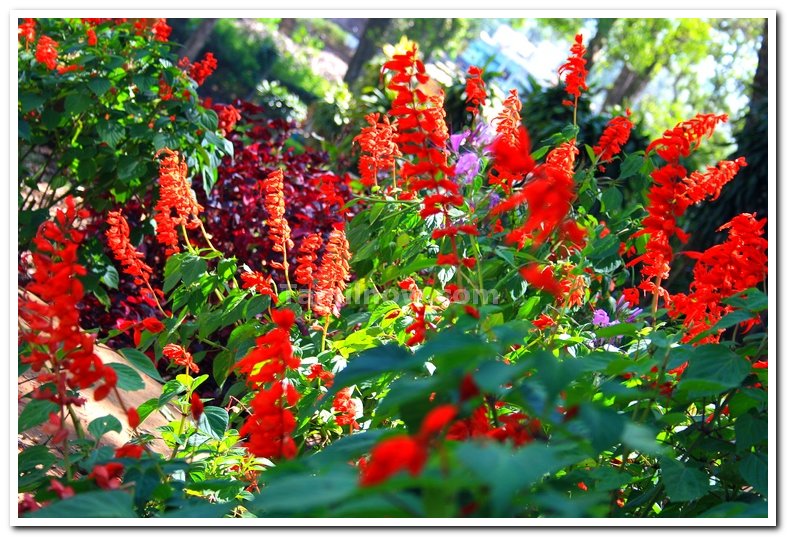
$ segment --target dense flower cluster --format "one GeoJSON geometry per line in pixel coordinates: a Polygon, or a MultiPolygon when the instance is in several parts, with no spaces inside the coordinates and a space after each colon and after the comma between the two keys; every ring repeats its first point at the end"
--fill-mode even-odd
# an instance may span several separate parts
{"type": "Polygon", "coordinates": [[[234,130],[236,124],[241,118],[240,111],[231,105],[217,105],[212,108],[216,111],[218,118],[219,133],[225,136],[234,130]]]}
{"type": "Polygon", "coordinates": [[[368,461],[361,465],[361,471],[360,482],[361,486],[370,486],[381,483],[402,470],[407,470],[412,475],[420,474],[428,458],[428,450],[430,442],[446,427],[453,421],[457,414],[457,408],[452,405],[444,405],[435,408],[426,415],[417,434],[413,436],[407,435],[394,436],[380,442],[372,449],[368,461]]]}
{"type": "Polygon", "coordinates": [[[285,203],[283,193],[283,172],[278,169],[271,173],[260,183],[260,187],[264,193],[264,204],[268,215],[266,220],[269,238],[273,244],[272,250],[283,255],[283,262],[270,261],[270,265],[274,268],[288,272],[290,267],[287,258],[287,251],[292,251],[294,244],[291,238],[291,229],[285,217],[285,203]]]}
{"type": "Polygon", "coordinates": [[[298,284],[305,286],[311,290],[318,270],[316,263],[318,256],[318,252],[322,245],[322,239],[320,235],[316,233],[309,233],[301,243],[298,251],[297,264],[295,271],[295,279],[298,284]]]}
{"type": "Polygon", "coordinates": [[[272,319],[277,326],[256,340],[256,346],[234,366],[237,370],[247,376],[247,382],[252,389],[258,390],[250,403],[253,413],[248,417],[239,431],[241,435],[247,438],[245,444],[248,450],[257,457],[278,458],[291,458],[295,456],[297,449],[291,435],[295,428],[295,419],[290,407],[296,404],[300,396],[291,383],[286,380],[286,369],[295,370],[300,364],[300,359],[294,356],[288,333],[295,320],[295,314],[290,310],[282,309],[272,311],[272,319]]]}
{"type": "Polygon", "coordinates": [[[36,61],[45,65],[49,70],[54,70],[57,66],[58,50],[57,52],[58,43],[51,38],[43,34],[38,41],[35,54],[36,61]]]}
{"type": "Polygon", "coordinates": [[[188,59],[183,63],[189,67],[189,76],[196,82],[198,86],[201,86],[208,77],[213,74],[213,73],[218,66],[218,62],[212,52],[207,52],[201,61],[197,61],[189,65],[188,59]]]}
{"type": "Polygon", "coordinates": [[[108,212],[106,220],[109,227],[106,232],[107,242],[115,257],[121,264],[125,273],[134,277],[134,284],[139,285],[145,284],[151,292],[150,277],[153,271],[151,267],[143,261],[144,255],[135,249],[130,240],[130,232],[128,223],[120,210],[108,212]]]}
{"type": "Polygon", "coordinates": [[[566,63],[559,67],[558,72],[561,77],[565,74],[566,93],[574,97],[574,101],[564,101],[564,104],[576,107],[577,101],[582,91],[587,91],[588,89],[586,82],[587,71],[585,66],[587,62],[584,58],[586,52],[586,48],[583,44],[583,37],[580,33],[575,36],[575,41],[571,48],[571,54],[566,63]]]}
{"type": "Polygon", "coordinates": [[[35,19],[29,18],[25,18],[18,28],[18,38],[20,41],[24,39],[26,48],[35,41],[36,33],[36,23],[35,19]]]}
{"type": "Polygon", "coordinates": [[[344,232],[344,225],[336,224],[328,239],[320,266],[316,274],[316,282],[311,310],[317,315],[323,317],[333,314],[338,317],[339,311],[344,303],[344,297],[343,293],[350,276],[349,260],[351,255],[348,242],[344,232]]]}
{"type": "Polygon", "coordinates": [[[277,302],[277,295],[275,291],[275,285],[270,275],[265,275],[255,271],[241,272],[242,286],[245,289],[252,289],[261,294],[267,296],[269,296],[274,304],[277,302]]]}
{"type": "Polygon", "coordinates": [[[199,226],[198,214],[204,209],[197,201],[195,195],[187,178],[187,167],[185,162],[178,153],[168,149],[163,149],[158,153],[166,155],[160,160],[159,175],[159,198],[155,208],[156,233],[158,242],[165,245],[167,255],[180,252],[177,226],[182,226],[186,229],[193,229],[199,226]]]}
{"type": "MultiPolygon", "coordinates": [[[[672,294],[672,306],[668,313],[674,318],[684,316],[684,324],[687,330],[683,341],[688,342],[709,329],[725,315],[734,310],[731,306],[723,304],[721,300],[756,286],[763,281],[767,273],[767,241],[763,236],[766,219],[757,220],[753,214],[742,213],[720,227],[718,231],[728,230],[728,239],[722,243],[711,247],[702,253],[690,252],[685,253],[695,259],[694,277],[688,294],[672,294]]],[[[717,342],[723,330],[700,339],[699,343],[717,342]]],[[[748,329],[757,320],[747,322],[748,329]]]]}
{"type": "Polygon", "coordinates": [[[689,156],[691,152],[699,146],[703,137],[710,136],[718,123],[726,121],[727,115],[700,114],[691,120],[679,123],[674,129],[667,130],[662,137],[652,142],[647,149],[648,153],[653,150],[666,161],[665,165],[651,172],[652,183],[648,196],[647,216],[642,220],[643,227],[632,236],[648,235],[645,253],[628,262],[629,267],[642,262],[641,274],[645,277],[638,288],[669,301],[669,293],[661,284],[669,277],[673,251],[670,240],[675,235],[683,242],[687,241],[687,234],[677,226],[677,220],[695,200],[704,199],[705,195],[717,192],[719,179],[728,180],[728,173],[711,174],[712,181],[699,180],[695,178],[684,184],[687,171],[680,163],[680,158],[689,156]]]}
{"type": "MultiPolygon", "coordinates": [[[[601,136],[598,142],[593,148],[598,164],[601,164],[612,161],[613,157],[620,153],[622,147],[628,141],[633,125],[629,118],[632,113],[627,108],[625,116],[618,116],[611,119],[601,136]]],[[[599,168],[603,171],[602,167],[599,168]]]]}
{"type": "MultiPolygon", "coordinates": [[[[32,398],[50,400],[63,408],[69,405],[81,406],[85,399],[71,394],[69,390],[82,390],[100,383],[94,390],[94,399],[104,399],[117,384],[117,375],[114,369],[105,365],[94,351],[94,336],[83,332],[79,326],[79,305],[84,295],[84,288],[78,277],[86,275],[86,269],[79,263],[77,251],[85,233],[76,229],[77,219],[87,216],[86,211],[76,211],[72,197],[65,199],[65,210],[59,209],[53,221],[44,221],[33,241],[36,250],[32,253],[32,280],[19,297],[20,341],[30,346],[30,353],[21,358],[22,363],[30,364],[32,370],[37,373],[41,386],[32,391],[32,398]]],[[[66,438],[65,413],[61,409],[61,414],[51,414],[49,418],[49,431],[56,443],[66,438]]]]}
{"type": "Polygon", "coordinates": [[[403,156],[394,140],[396,136],[395,126],[391,125],[387,116],[383,116],[380,122],[380,113],[366,114],[365,119],[369,126],[362,128],[360,133],[352,140],[358,143],[364,153],[359,160],[359,171],[362,184],[368,187],[378,184],[378,172],[389,172],[395,182],[395,158],[403,156]]]}
{"type": "Polygon", "coordinates": [[[198,365],[194,363],[192,354],[181,346],[170,342],[169,344],[165,345],[162,351],[163,355],[176,365],[186,368],[186,372],[193,371],[195,374],[200,372],[198,365]]]}
{"type": "Polygon", "coordinates": [[[479,111],[479,106],[483,106],[486,102],[487,95],[486,92],[486,85],[482,77],[484,70],[476,66],[470,66],[468,70],[468,75],[466,81],[466,99],[467,105],[466,110],[472,113],[473,115],[477,115],[479,111]]]}
{"type": "Polygon", "coordinates": [[[338,391],[332,404],[332,408],[336,413],[336,423],[341,426],[349,426],[351,430],[355,430],[360,427],[355,418],[358,412],[355,401],[352,398],[353,387],[345,387],[338,391]]]}
{"type": "Polygon", "coordinates": [[[522,180],[533,170],[535,163],[530,154],[530,140],[526,128],[522,125],[520,116],[521,104],[516,89],[512,89],[503,104],[503,108],[493,122],[496,126],[497,136],[491,146],[491,152],[494,158],[493,165],[489,173],[489,186],[499,185],[505,193],[510,193],[514,184],[522,180]]]}

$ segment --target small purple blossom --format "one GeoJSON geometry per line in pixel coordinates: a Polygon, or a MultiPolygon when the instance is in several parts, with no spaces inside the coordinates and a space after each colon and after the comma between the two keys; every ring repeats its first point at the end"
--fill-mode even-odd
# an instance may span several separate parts
{"type": "Polygon", "coordinates": [[[594,310],[592,323],[596,326],[601,327],[606,327],[610,325],[610,319],[607,313],[603,310],[599,309],[600,310],[594,310]]]}
{"type": "Polygon", "coordinates": [[[457,177],[464,176],[464,182],[467,183],[471,181],[479,173],[480,167],[480,159],[475,155],[471,153],[463,153],[455,165],[455,173],[457,177]]]}
{"type": "Polygon", "coordinates": [[[464,132],[452,135],[449,138],[449,143],[453,153],[458,154],[459,149],[471,134],[471,131],[464,131],[464,132]]]}
{"type": "Polygon", "coordinates": [[[489,207],[490,209],[494,207],[500,203],[500,196],[495,192],[491,192],[489,196],[489,207]]]}
{"type": "Polygon", "coordinates": [[[645,311],[641,308],[637,307],[630,311],[630,312],[626,320],[627,323],[631,323],[635,321],[638,315],[645,311]]]}

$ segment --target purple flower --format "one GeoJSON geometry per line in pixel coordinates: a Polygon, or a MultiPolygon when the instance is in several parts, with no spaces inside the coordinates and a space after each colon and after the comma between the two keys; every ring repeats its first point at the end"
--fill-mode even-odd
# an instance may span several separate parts
{"type": "Polygon", "coordinates": [[[637,307],[632,310],[626,320],[627,323],[631,323],[635,321],[638,315],[645,311],[641,308],[637,307]]]}
{"type": "Polygon", "coordinates": [[[452,149],[453,153],[458,154],[459,148],[471,134],[469,130],[461,133],[452,135],[449,137],[449,141],[451,149],[452,149]]]}
{"type": "Polygon", "coordinates": [[[594,310],[592,323],[596,326],[601,327],[605,327],[610,326],[610,319],[607,313],[603,310],[594,310]]]}
{"type": "Polygon", "coordinates": [[[495,192],[491,192],[489,196],[489,207],[490,209],[494,207],[498,204],[500,203],[500,196],[495,192]]]}
{"type": "Polygon", "coordinates": [[[465,175],[464,183],[469,183],[478,173],[480,169],[480,159],[475,155],[471,153],[463,153],[455,165],[455,173],[457,177],[465,175]]]}

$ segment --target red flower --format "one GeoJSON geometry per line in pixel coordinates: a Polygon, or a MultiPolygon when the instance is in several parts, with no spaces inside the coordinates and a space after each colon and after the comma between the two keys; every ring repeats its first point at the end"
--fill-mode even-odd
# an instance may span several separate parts
{"type": "Polygon", "coordinates": [[[115,457],[118,458],[124,458],[124,457],[137,459],[141,458],[142,454],[144,450],[143,446],[136,444],[126,444],[118,448],[115,452],[115,457]]]}
{"type": "Polygon", "coordinates": [[[454,405],[446,404],[437,407],[433,409],[425,416],[420,428],[418,435],[415,437],[420,441],[426,443],[433,437],[437,435],[456,417],[458,410],[454,405]]]}
{"type": "Polygon", "coordinates": [[[376,445],[371,452],[369,460],[361,474],[360,486],[371,486],[382,482],[402,470],[406,469],[414,476],[419,474],[426,462],[428,455],[425,445],[415,439],[408,436],[397,436],[384,440],[376,445]]]}
{"type": "Polygon", "coordinates": [[[411,324],[405,329],[405,332],[411,335],[406,342],[406,345],[413,346],[422,343],[425,338],[426,331],[425,310],[425,306],[419,303],[413,302],[410,307],[414,314],[415,318],[411,324]]]}
{"type": "Polygon", "coordinates": [[[45,65],[48,69],[53,70],[56,68],[57,64],[58,50],[57,52],[58,43],[49,37],[44,35],[39,38],[35,54],[36,61],[45,65]]]}
{"type": "Polygon", "coordinates": [[[86,33],[88,46],[96,46],[97,44],[97,37],[94,29],[89,27],[86,33]]]}
{"type": "Polygon", "coordinates": [[[747,163],[744,157],[740,157],[733,161],[721,161],[716,167],[710,166],[704,174],[696,171],[682,181],[686,191],[681,193],[693,204],[701,202],[710,197],[711,201],[718,199],[722,189],[725,185],[733,179],[741,167],[745,167],[747,163]]]}
{"type": "Polygon", "coordinates": [[[144,255],[136,250],[132,245],[130,241],[130,232],[128,224],[120,211],[111,211],[107,213],[106,221],[109,227],[106,232],[107,242],[115,257],[122,264],[124,273],[134,276],[134,283],[138,285],[145,284],[150,285],[149,279],[153,269],[143,261],[144,255]]]}
{"type": "Polygon", "coordinates": [[[285,217],[285,206],[283,188],[283,172],[277,169],[261,181],[261,188],[265,195],[264,203],[268,216],[266,223],[268,227],[268,236],[273,244],[272,250],[281,253],[283,257],[283,263],[271,261],[270,265],[274,268],[288,272],[289,268],[286,252],[294,249],[294,244],[291,238],[291,229],[285,217]]]}
{"type": "Polygon", "coordinates": [[[172,29],[166,22],[166,18],[159,18],[155,20],[152,26],[152,30],[154,35],[154,39],[158,41],[165,42],[169,39],[172,29]]]}
{"type": "Polygon", "coordinates": [[[345,387],[338,391],[334,399],[332,406],[333,410],[337,413],[336,418],[336,423],[341,426],[348,425],[351,430],[359,429],[359,424],[355,421],[355,417],[359,409],[357,408],[356,403],[351,397],[353,387],[345,387]]]}
{"type": "Polygon", "coordinates": [[[378,172],[391,170],[392,176],[395,168],[395,158],[403,156],[395,141],[396,133],[396,127],[391,125],[387,116],[383,116],[383,121],[379,122],[380,116],[379,112],[364,116],[369,126],[361,129],[361,133],[354,138],[353,143],[358,142],[361,149],[365,154],[360,157],[359,164],[359,170],[362,184],[369,186],[377,185],[378,180],[378,172]]]}
{"type": "Polygon", "coordinates": [[[187,166],[178,153],[165,148],[161,150],[156,154],[164,153],[165,157],[161,160],[159,170],[159,199],[155,207],[156,234],[158,242],[166,246],[166,256],[180,251],[178,244],[178,226],[184,226],[188,229],[193,229],[199,226],[198,214],[204,209],[197,201],[195,195],[187,178],[187,166]]]}
{"type": "Polygon", "coordinates": [[[556,324],[555,320],[546,314],[542,314],[542,315],[533,321],[532,323],[538,330],[543,330],[556,324]]]}
{"type": "Polygon", "coordinates": [[[284,372],[287,368],[296,369],[300,363],[300,359],[294,356],[289,337],[289,331],[295,319],[294,313],[290,310],[273,310],[273,319],[277,326],[267,333],[257,338],[255,347],[235,365],[235,369],[247,375],[247,381],[253,386],[258,386],[262,384],[275,382],[284,372]]]}
{"type": "Polygon", "coordinates": [[[548,292],[557,298],[561,298],[563,289],[559,282],[555,279],[552,267],[548,266],[542,269],[534,262],[525,266],[520,269],[520,274],[529,284],[538,289],[548,292]]]}
{"type": "Polygon", "coordinates": [[[469,305],[465,305],[464,308],[465,312],[476,319],[480,319],[480,312],[474,307],[469,305]]]}
{"type": "Polygon", "coordinates": [[[584,482],[580,481],[577,485],[578,488],[583,491],[587,491],[588,489],[587,485],[584,482]]]}
{"type": "Polygon", "coordinates": [[[580,33],[575,36],[575,42],[571,48],[571,54],[566,63],[559,67],[558,72],[561,77],[566,73],[565,81],[567,94],[574,96],[574,103],[569,104],[573,106],[583,90],[587,91],[588,87],[585,80],[587,75],[587,71],[585,67],[587,61],[582,57],[586,54],[586,49],[583,44],[583,37],[580,33]]]}
{"type": "Polygon", "coordinates": [[[325,386],[329,388],[332,386],[335,375],[330,371],[325,370],[321,364],[315,364],[311,366],[310,371],[306,376],[307,379],[312,380],[319,379],[325,386]]]}
{"type": "Polygon", "coordinates": [[[95,465],[88,477],[90,479],[94,479],[99,487],[106,489],[115,489],[119,487],[121,483],[121,478],[124,468],[123,464],[114,462],[110,462],[103,465],[95,465]]]}
{"type": "Polygon", "coordinates": [[[218,126],[221,134],[225,136],[234,130],[235,125],[241,118],[241,114],[236,108],[230,105],[219,105],[214,108],[218,116],[218,126]]]}
{"type": "Polygon", "coordinates": [[[127,411],[127,417],[129,425],[132,429],[136,429],[140,423],[140,417],[136,408],[131,407],[127,411]]]}
{"type": "Polygon", "coordinates": [[[632,307],[639,305],[639,291],[635,288],[627,288],[622,290],[622,295],[624,300],[632,307]]]}
{"type": "Polygon", "coordinates": [[[598,164],[611,161],[613,157],[621,151],[621,147],[627,142],[633,125],[629,119],[630,115],[630,110],[626,109],[626,116],[619,116],[610,120],[601,137],[597,145],[592,148],[596,156],[598,164]]]}
{"type": "Polygon", "coordinates": [[[18,39],[20,40],[25,39],[25,48],[31,43],[35,41],[36,33],[36,20],[31,18],[25,18],[22,24],[19,25],[18,30],[18,39]]]}
{"type": "Polygon", "coordinates": [[[173,343],[169,343],[163,348],[162,352],[164,356],[177,365],[185,367],[188,374],[189,369],[195,373],[199,373],[199,368],[193,361],[192,355],[185,349],[179,345],[173,343]]]}
{"type": "Polygon", "coordinates": [[[300,244],[297,260],[298,265],[295,271],[295,278],[296,282],[309,288],[313,285],[315,276],[318,270],[315,263],[317,259],[317,253],[322,245],[322,237],[317,233],[309,233],[300,244]]]}
{"type": "Polygon", "coordinates": [[[346,281],[350,279],[349,272],[350,268],[349,263],[351,256],[347,239],[344,232],[343,225],[337,225],[331,233],[323,255],[322,262],[316,274],[316,283],[312,305],[312,309],[316,315],[323,317],[333,314],[338,317],[340,309],[344,303],[344,297],[343,293],[346,286],[346,281]]]}
{"type": "Polygon", "coordinates": [[[450,253],[448,254],[438,254],[436,264],[439,265],[445,265],[456,266],[460,264],[458,257],[455,253],[450,253]]]}
{"type": "Polygon", "coordinates": [[[72,487],[63,485],[61,482],[54,479],[50,479],[50,485],[49,489],[57,495],[61,499],[69,498],[75,495],[74,491],[72,487]]]}
{"type": "Polygon", "coordinates": [[[466,110],[475,115],[479,112],[479,107],[484,105],[487,97],[486,92],[486,86],[482,78],[483,69],[471,65],[468,70],[468,75],[466,81],[466,101],[468,104],[466,110]]]}
{"type": "Polygon", "coordinates": [[[189,76],[200,86],[204,83],[205,79],[213,73],[217,67],[217,61],[212,52],[208,52],[201,61],[194,62],[190,67],[189,76]]]}
{"type": "Polygon", "coordinates": [[[276,304],[278,299],[277,295],[273,288],[274,283],[270,275],[264,275],[255,271],[250,272],[242,272],[240,275],[243,283],[241,288],[246,289],[252,289],[263,295],[269,296],[274,304],[276,304]]]}
{"type": "Polygon", "coordinates": [[[192,392],[190,400],[191,408],[191,414],[194,420],[197,421],[199,420],[204,411],[204,406],[200,398],[196,392],[192,392]]]}

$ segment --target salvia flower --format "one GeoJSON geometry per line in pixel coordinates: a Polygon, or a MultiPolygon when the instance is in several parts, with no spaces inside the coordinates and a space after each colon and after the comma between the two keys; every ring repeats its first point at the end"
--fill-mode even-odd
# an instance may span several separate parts
{"type": "Polygon", "coordinates": [[[143,261],[144,255],[135,249],[130,241],[130,232],[128,224],[125,218],[122,214],[122,210],[108,212],[106,220],[109,227],[106,232],[107,242],[115,257],[121,264],[125,273],[134,277],[134,283],[138,285],[145,284],[150,285],[149,279],[153,269],[143,261]]]}
{"type": "Polygon", "coordinates": [[[344,224],[336,224],[329,237],[322,260],[321,264],[316,274],[316,282],[312,306],[314,313],[322,317],[327,316],[332,313],[337,317],[344,302],[344,290],[350,277],[349,273],[350,269],[349,262],[351,256],[347,239],[344,232],[344,224]]]}
{"type": "Polygon", "coordinates": [[[169,39],[172,29],[167,23],[165,18],[157,18],[152,26],[152,30],[155,40],[165,42],[169,39]]]}
{"type": "Polygon", "coordinates": [[[50,70],[54,70],[57,66],[58,50],[57,52],[58,43],[51,38],[45,35],[43,35],[39,38],[35,53],[36,61],[44,65],[50,70]]]}
{"type": "Polygon", "coordinates": [[[295,276],[296,282],[311,289],[313,284],[317,270],[316,262],[318,257],[317,253],[322,245],[322,237],[317,233],[310,233],[304,238],[299,246],[295,276]]]}
{"type": "Polygon", "coordinates": [[[566,90],[568,94],[574,97],[574,102],[567,101],[564,103],[570,106],[574,106],[582,91],[587,91],[588,89],[586,82],[587,71],[585,66],[586,62],[584,56],[586,52],[586,48],[583,44],[583,37],[580,33],[575,36],[575,41],[570,50],[571,54],[566,63],[559,67],[558,72],[561,77],[565,74],[565,80],[566,90]]]}
{"type": "Polygon", "coordinates": [[[25,18],[18,28],[18,38],[20,41],[24,39],[26,48],[35,41],[36,33],[36,20],[31,18],[25,18]]]}
{"type": "Polygon", "coordinates": [[[622,147],[628,141],[633,125],[629,118],[632,113],[627,108],[625,116],[618,116],[611,119],[593,150],[596,156],[598,164],[612,161],[613,157],[620,153],[622,147]]]}
{"type": "Polygon", "coordinates": [[[358,143],[363,153],[359,160],[359,169],[362,185],[369,187],[377,184],[379,171],[383,171],[393,174],[395,166],[395,158],[403,156],[402,155],[395,141],[396,129],[390,122],[387,116],[383,115],[380,122],[380,113],[372,113],[364,117],[369,126],[362,128],[360,133],[352,141],[358,143]]]}
{"type": "Polygon", "coordinates": [[[467,105],[466,110],[470,112],[474,115],[478,114],[479,110],[479,106],[484,106],[487,97],[485,81],[482,79],[483,69],[472,65],[468,70],[468,75],[466,81],[466,99],[467,105]]]}
{"type": "Polygon", "coordinates": [[[289,266],[285,252],[293,250],[294,245],[291,236],[291,229],[285,217],[285,208],[283,178],[282,170],[278,169],[269,174],[261,183],[261,187],[265,196],[264,203],[268,216],[266,222],[268,229],[268,236],[273,245],[272,250],[283,254],[283,263],[269,262],[272,267],[280,270],[289,271],[289,266]]]}
{"type": "Polygon", "coordinates": [[[165,155],[159,166],[159,198],[155,207],[156,234],[158,242],[166,246],[166,256],[180,251],[178,244],[178,226],[184,226],[188,229],[193,229],[199,226],[198,214],[204,209],[197,201],[187,177],[188,170],[185,162],[177,152],[165,148],[156,153],[165,155]]]}
{"type": "Polygon", "coordinates": [[[218,65],[217,61],[212,52],[208,52],[201,61],[194,62],[191,66],[189,72],[189,76],[196,82],[198,86],[201,86],[208,77],[214,72],[218,65]]]}
{"type": "Polygon", "coordinates": [[[179,345],[173,343],[169,343],[162,350],[163,355],[173,363],[180,366],[185,367],[187,372],[192,370],[195,374],[199,372],[199,367],[193,361],[193,356],[186,349],[179,345]]]}

